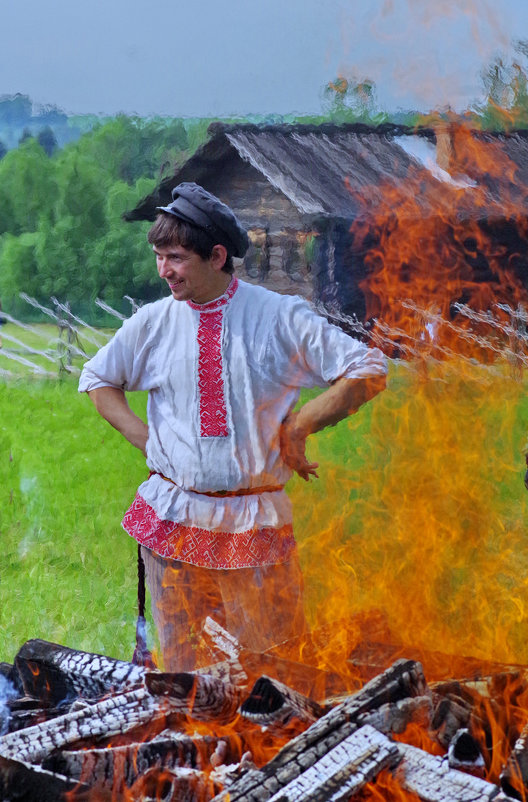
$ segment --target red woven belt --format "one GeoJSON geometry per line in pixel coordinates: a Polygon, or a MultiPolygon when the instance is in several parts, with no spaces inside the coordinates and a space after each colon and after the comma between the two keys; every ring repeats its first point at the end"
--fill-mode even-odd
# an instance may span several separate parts
{"type": "MultiPolygon", "coordinates": [[[[262,493],[282,491],[284,486],[279,486],[268,485],[259,487],[233,490],[209,491],[191,491],[210,497],[220,498],[253,495],[257,495],[262,493]]],[[[158,475],[164,480],[173,484],[176,485],[174,481],[158,472],[152,471],[149,474],[149,478],[153,475],[158,475]]]]}

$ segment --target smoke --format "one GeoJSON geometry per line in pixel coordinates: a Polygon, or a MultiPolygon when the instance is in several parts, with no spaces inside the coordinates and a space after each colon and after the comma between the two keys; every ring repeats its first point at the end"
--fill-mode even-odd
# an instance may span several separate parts
{"type": "Polygon", "coordinates": [[[511,8],[503,8],[484,0],[439,0],[434,3],[425,3],[421,0],[377,0],[361,11],[355,8],[353,13],[344,9],[341,30],[341,54],[339,74],[343,76],[367,76],[374,81],[382,109],[397,108],[418,109],[422,111],[449,107],[464,111],[483,95],[482,70],[496,59],[498,53],[512,50],[512,37],[518,36],[518,28],[511,16],[511,8]]]}
{"type": "Polygon", "coordinates": [[[17,693],[13,685],[4,675],[0,674],[0,736],[7,732],[10,718],[10,712],[7,702],[11,699],[16,697],[17,693]]]}

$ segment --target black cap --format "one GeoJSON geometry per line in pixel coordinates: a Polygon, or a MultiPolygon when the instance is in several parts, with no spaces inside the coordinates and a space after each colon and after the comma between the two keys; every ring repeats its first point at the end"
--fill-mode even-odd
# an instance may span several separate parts
{"type": "Polygon", "coordinates": [[[216,197],[195,183],[185,182],[175,187],[172,191],[172,203],[165,207],[161,206],[155,208],[173,215],[202,229],[208,233],[216,244],[222,244],[227,250],[229,255],[242,258],[249,247],[248,235],[231,209],[216,197]]]}

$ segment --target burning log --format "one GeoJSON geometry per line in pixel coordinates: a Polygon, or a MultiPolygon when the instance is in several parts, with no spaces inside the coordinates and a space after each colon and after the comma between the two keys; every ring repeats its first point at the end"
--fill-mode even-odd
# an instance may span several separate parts
{"type": "Polygon", "coordinates": [[[141,802],[208,802],[215,792],[212,784],[201,772],[188,768],[180,768],[173,770],[165,770],[159,771],[155,769],[150,770],[136,781],[130,790],[130,798],[134,800],[141,800],[141,802]]]}
{"type": "Polygon", "coordinates": [[[271,797],[269,802],[322,802],[331,798],[333,802],[344,802],[357,792],[381,770],[399,759],[398,747],[375,729],[366,725],[346,738],[297,778],[284,787],[271,797]]]}
{"type": "Polygon", "coordinates": [[[528,726],[526,726],[515,743],[507,764],[500,776],[500,783],[504,792],[514,799],[525,800],[528,792],[528,726]]]}
{"type": "Polygon", "coordinates": [[[83,783],[78,783],[60,775],[45,770],[38,766],[26,763],[20,760],[8,759],[0,756],[0,799],[12,802],[57,802],[67,791],[78,790],[88,790],[88,786],[83,783]]]}
{"type": "Polygon", "coordinates": [[[181,700],[181,712],[188,715],[197,720],[206,721],[214,720],[220,723],[228,723],[235,718],[240,702],[240,689],[206,674],[148,672],[145,676],[145,684],[150,693],[157,696],[169,696],[173,710],[177,707],[176,700],[181,700]]]}
{"type": "Polygon", "coordinates": [[[8,725],[6,729],[7,732],[13,732],[46,721],[50,720],[64,714],[64,707],[58,708],[54,707],[42,706],[38,700],[25,698],[8,702],[7,707],[9,714],[8,725]]]}
{"type": "Polygon", "coordinates": [[[211,677],[191,674],[165,674],[151,672],[144,675],[147,686],[113,696],[38,725],[0,737],[0,755],[39,763],[52,751],[88,738],[92,739],[126,732],[142,724],[162,720],[170,713],[179,713],[203,720],[217,720],[228,721],[235,717],[239,701],[239,690],[231,686],[227,686],[211,677]]]}
{"type": "Polygon", "coordinates": [[[158,717],[162,718],[168,713],[169,703],[162,705],[144,687],[127,693],[109,697],[95,704],[58,717],[49,721],[0,737],[0,756],[26,761],[32,763],[40,762],[55,749],[59,749],[87,738],[94,739],[124,732],[158,717]]]}
{"type": "Polygon", "coordinates": [[[431,755],[415,747],[402,743],[398,744],[402,760],[395,772],[395,776],[405,789],[417,795],[424,802],[490,802],[497,799],[500,789],[495,785],[475,776],[454,769],[450,769],[446,759],[431,755]]]}
{"type": "MultiPolygon", "coordinates": [[[[420,663],[401,659],[382,674],[372,680],[346,701],[331,710],[307,730],[293,739],[261,770],[248,772],[229,788],[229,802],[265,802],[313,765],[332,749],[359,728],[358,717],[384,704],[401,700],[407,697],[422,696],[427,693],[427,686],[420,663]]],[[[226,797],[220,794],[217,802],[226,797]]]]}
{"type": "Polygon", "coordinates": [[[473,705],[461,700],[461,702],[449,697],[443,697],[433,692],[433,715],[431,723],[431,730],[439,744],[445,748],[447,748],[459,730],[467,728],[471,718],[473,705]]]}
{"type": "Polygon", "coordinates": [[[265,725],[285,726],[294,718],[309,725],[313,723],[324,714],[324,709],[316,702],[295,691],[282,683],[264,675],[257,680],[249,696],[242,704],[240,710],[241,714],[258,724],[265,725]]]}
{"type": "Polygon", "coordinates": [[[147,742],[135,743],[123,746],[56,752],[43,761],[42,767],[73,780],[82,780],[99,788],[119,792],[125,787],[131,787],[141,775],[153,768],[172,770],[183,767],[197,769],[211,768],[221,744],[222,759],[231,762],[240,759],[240,747],[226,738],[219,740],[212,736],[189,736],[182,733],[167,731],[147,742]]]}
{"type": "Polygon", "coordinates": [[[142,682],[146,670],[135,665],[96,654],[88,653],[38,639],[32,639],[23,644],[15,658],[15,666],[26,694],[57,705],[65,700],[80,696],[91,699],[99,698],[110,691],[122,690],[136,686],[142,682]]]}
{"type": "Polygon", "coordinates": [[[432,704],[429,696],[420,696],[404,699],[394,703],[383,705],[377,709],[364,714],[357,717],[357,723],[361,726],[368,724],[383,734],[395,733],[402,733],[411,722],[419,724],[428,729],[431,718],[432,704]]]}

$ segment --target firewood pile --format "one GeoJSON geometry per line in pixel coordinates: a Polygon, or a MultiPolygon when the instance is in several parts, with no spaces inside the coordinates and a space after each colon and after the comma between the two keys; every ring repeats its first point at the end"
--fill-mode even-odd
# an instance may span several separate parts
{"type": "MultiPolygon", "coordinates": [[[[505,802],[509,799],[524,800],[528,795],[528,729],[519,715],[497,735],[497,723],[506,716],[501,703],[508,682],[508,695],[519,701],[528,687],[528,675],[523,670],[504,672],[476,680],[427,683],[420,661],[399,658],[352,694],[319,703],[279,679],[285,662],[267,660],[268,675],[253,676],[257,657],[244,655],[228,635],[212,622],[210,634],[226,659],[194,673],[169,674],[38,640],[25,642],[12,664],[0,664],[0,802],[110,801],[181,802],[342,802],[352,799],[423,800],[430,802],[505,802]],[[498,765],[497,739],[508,757],[498,765]]],[[[303,685],[313,687],[316,673],[307,666],[303,685]]],[[[297,685],[302,688],[303,669],[297,665],[297,685]]]]}

